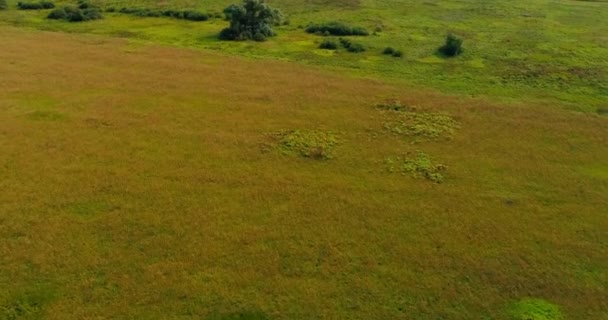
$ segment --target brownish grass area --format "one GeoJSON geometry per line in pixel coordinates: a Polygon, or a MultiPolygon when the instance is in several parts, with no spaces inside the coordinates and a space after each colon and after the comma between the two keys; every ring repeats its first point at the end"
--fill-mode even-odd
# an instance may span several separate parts
{"type": "Polygon", "coordinates": [[[232,58],[205,51],[131,45],[124,41],[99,37],[28,31],[0,26],[0,300],[3,312],[50,319],[157,319],[196,318],[241,311],[259,311],[274,319],[506,319],[510,303],[526,297],[546,299],[557,305],[571,319],[608,319],[608,124],[606,118],[542,105],[498,105],[485,100],[448,96],[433,91],[349,77],[289,63],[232,58]],[[392,98],[425,111],[449,113],[460,124],[451,141],[419,140],[388,133],[382,128],[385,118],[374,105],[392,98]],[[305,159],[262,150],[266,133],[296,129],[335,132],[341,137],[330,160],[305,159]],[[385,171],[384,159],[420,150],[448,167],[442,185],[385,171]]]}

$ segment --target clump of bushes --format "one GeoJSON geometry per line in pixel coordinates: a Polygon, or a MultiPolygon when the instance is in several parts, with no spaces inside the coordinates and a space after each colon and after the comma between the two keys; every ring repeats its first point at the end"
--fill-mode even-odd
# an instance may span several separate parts
{"type": "Polygon", "coordinates": [[[17,5],[18,9],[23,10],[32,10],[51,9],[55,7],[55,6],[53,2],[42,0],[44,1],[36,2],[18,2],[17,5]]]}
{"type": "Polygon", "coordinates": [[[357,53],[363,52],[366,51],[365,47],[362,45],[358,43],[354,43],[347,39],[341,38],[339,40],[342,46],[350,52],[357,53]]]}
{"type": "Polygon", "coordinates": [[[70,22],[80,22],[93,20],[102,19],[103,17],[99,8],[93,7],[89,7],[82,9],[78,7],[70,6],[65,6],[65,7],[54,9],[56,10],[51,11],[47,17],[49,19],[60,20],[64,20],[70,22]]]}
{"type": "Polygon", "coordinates": [[[347,25],[337,22],[327,22],[329,23],[317,24],[311,24],[304,30],[308,33],[322,35],[326,36],[330,35],[341,36],[355,36],[353,35],[366,36],[370,34],[366,29],[359,27],[351,27],[347,25]]]}
{"type": "Polygon", "coordinates": [[[246,40],[265,41],[267,37],[275,36],[275,32],[271,27],[279,25],[284,21],[283,15],[278,9],[274,9],[269,6],[262,0],[243,0],[243,3],[239,5],[233,4],[223,10],[226,17],[230,22],[230,26],[222,30],[219,35],[220,40],[246,40]]]}
{"type": "Polygon", "coordinates": [[[289,131],[284,131],[272,134],[270,135],[275,139],[275,143],[271,145],[275,149],[279,150],[283,154],[300,156],[302,157],[321,160],[327,159],[331,159],[333,156],[332,152],[334,148],[339,142],[336,135],[330,132],[298,130],[293,130],[289,131]]]}
{"type": "Polygon", "coordinates": [[[334,41],[330,40],[325,40],[320,44],[319,48],[322,49],[331,50],[335,50],[338,48],[338,44],[334,41]]]}
{"type": "Polygon", "coordinates": [[[0,0],[0,10],[4,10],[8,8],[8,6],[6,0],[0,0]]]}
{"type": "Polygon", "coordinates": [[[429,157],[429,156],[422,152],[418,151],[414,157],[407,157],[403,158],[399,157],[386,159],[389,171],[404,174],[410,174],[416,178],[424,178],[436,183],[442,183],[444,180],[443,172],[448,168],[445,165],[433,163],[429,157]]]}
{"type": "Polygon", "coordinates": [[[385,55],[389,55],[395,57],[400,57],[402,56],[402,52],[391,47],[386,47],[383,51],[382,53],[385,55]]]}
{"type": "MultiPolygon", "coordinates": [[[[122,7],[118,12],[131,15],[142,17],[168,17],[177,19],[181,19],[193,21],[206,21],[209,19],[209,15],[200,11],[192,10],[157,10],[146,8],[136,8],[122,7]]],[[[116,12],[116,8],[108,8],[105,12],[116,12]]]]}
{"type": "Polygon", "coordinates": [[[461,54],[463,50],[462,47],[463,40],[455,35],[453,34],[449,34],[447,35],[445,44],[439,49],[439,52],[446,56],[451,57],[457,56],[457,55],[461,54]]]}

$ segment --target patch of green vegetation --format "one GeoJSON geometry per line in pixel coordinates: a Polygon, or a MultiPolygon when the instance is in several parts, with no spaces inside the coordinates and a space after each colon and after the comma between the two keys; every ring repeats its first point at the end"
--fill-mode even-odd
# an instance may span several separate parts
{"type": "MultiPolygon", "coordinates": [[[[195,10],[157,10],[149,8],[134,8],[124,7],[117,11],[120,13],[127,14],[140,17],[168,17],[178,19],[188,20],[193,21],[206,21],[209,19],[209,15],[205,13],[195,10]]],[[[106,12],[114,12],[117,10],[113,7],[107,9],[106,12]]]]}
{"type": "Polygon", "coordinates": [[[0,0],[0,10],[4,10],[8,8],[8,4],[7,4],[6,0],[0,0]]]}
{"type": "Polygon", "coordinates": [[[319,46],[320,49],[331,50],[335,50],[338,48],[338,44],[334,41],[327,39],[323,41],[319,46]]]}
{"type": "Polygon", "coordinates": [[[33,290],[18,293],[7,297],[4,301],[0,301],[0,320],[26,320],[43,319],[43,314],[45,306],[52,298],[52,292],[45,288],[40,287],[33,290]]]}
{"type": "Polygon", "coordinates": [[[450,116],[445,114],[411,111],[402,111],[406,108],[398,104],[393,105],[385,105],[384,118],[384,128],[389,132],[396,135],[429,138],[451,138],[455,130],[459,128],[459,124],[450,116]]]}
{"type": "Polygon", "coordinates": [[[276,140],[275,146],[281,153],[301,156],[306,158],[317,159],[331,159],[333,156],[333,149],[339,142],[336,134],[330,132],[299,130],[292,130],[271,134],[276,140]]]}
{"type": "Polygon", "coordinates": [[[602,115],[608,115],[608,107],[598,107],[596,111],[597,114],[602,115]]]}
{"type": "Polygon", "coordinates": [[[264,0],[243,0],[243,3],[238,5],[233,4],[223,10],[231,25],[221,31],[219,37],[222,40],[247,40],[264,41],[268,38],[276,35],[273,27],[281,24],[283,20],[283,15],[280,10],[272,8],[266,4],[264,0]]]}
{"type": "Polygon", "coordinates": [[[326,36],[330,35],[339,36],[366,36],[370,34],[365,28],[359,27],[353,27],[337,22],[328,22],[330,23],[312,24],[310,25],[304,30],[308,33],[326,36]]]}
{"type": "Polygon", "coordinates": [[[559,308],[559,307],[549,302],[542,299],[526,298],[514,303],[509,310],[509,314],[512,320],[562,320],[564,317],[559,308]]]}
{"type": "Polygon", "coordinates": [[[387,158],[386,162],[389,171],[404,174],[410,174],[417,178],[424,178],[436,183],[442,183],[444,180],[443,172],[445,172],[447,168],[445,165],[433,163],[427,154],[420,151],[418,151],[414,157],[403,157],[387,158]]]}
{"type": "Polygon", "coordinates": [[[35,10],[50,9],[55,7],[54,3],[49,1],[46,1],[42,0],[44,1],[34,2],[18,2],[17,5],[18,9],[23,10],[35,10]]]}

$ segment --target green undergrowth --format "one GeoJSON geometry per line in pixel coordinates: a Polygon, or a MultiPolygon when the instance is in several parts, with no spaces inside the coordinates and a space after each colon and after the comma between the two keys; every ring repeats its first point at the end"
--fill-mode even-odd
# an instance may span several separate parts
{"type": "Polygon", "coordinates": [[[310,131],[306,130],[292,130],[290,131],[285,131],[269,134],[268,136],[272,137],[274,141],[271,145],[272,148],[279,150],[282,154],[293,155],[314,159],[331,159],[333,156],[333,152],[334,148],[339,142],[337,135],[331,132],[326,132],[315,130],[310,131]]]}
{"type": "Polygon", "coordinates": [[[559,307],[547,301],[540,299],[526,298],[515,303],[510,307],[509,312],[512,320],[563,320],[564,317],[559,308],[559,307]]]}
{"type": "Polygon", "coordinates": [[[418,111],[419,108],[412,106],[406,106],[398,102],[392,102],[378,105],[377,108],[382,111],[383,115],[384,127],[386,131],[399,136],[416,137],[429,138],[433,139],[438,138],[444,138],[448,139],[452,137],[455,131],[459,126],[458,122],[448,115],[441,113],[434,113],[418,111]]]}
{"type": "Polygon", "coordinates": [[[432,161],[428,155],[423,152],[419,151],[414,155],[407,155],[403,157],[388,157],[385,161],[389,171],[395,173],[400,173],[404,175],[411,175],[416,178],[423,178],[436,183],[442,183],[444,180],[444,173],[447,169],[446,165],[438,164],[432,161]]]}

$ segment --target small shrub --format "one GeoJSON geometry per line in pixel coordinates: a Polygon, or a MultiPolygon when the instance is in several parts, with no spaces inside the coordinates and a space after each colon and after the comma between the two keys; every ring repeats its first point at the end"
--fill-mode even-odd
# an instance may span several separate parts
{"type": "Polygon", "coordinates": [[[102,19],[103,17],[99,8],[95,7],[90,7],[83,10],[78,7],[70,6],[66,6],[53,10],[47,17],[48,19],[63,20],[70,22],[79,22],[93,20],[102,19]]]}
{"type": "Polygon", "coordinates": [[[352,43],[347,49],[347,51],[354,53],[358,53],[366,51],[365,47],[362,45],[358,43],[352,43]]]}
{"type": "Polygon", "coordinates": [[[350,40],[343,38],[339,38],[340,43],[343,47],[348,49],[352,44],[350,40]]]}
{"type": "Polygon", "coordinates": [[[334,41],[330,40],[324,40],[320,45],[319,47],[320,49],[335,50],[338,48],[338,44],[334,41]]]}
{"type": "Polygon", "coordinates": [[[366,29],[359,27],[351,27],[347,25],[337,22],[327,22],[329,23],[317,24],[312,24],[308,26],[305,30],[307,33],[323,35],[347,36],[351,36],[355,35],[366,36],[370,34],[366,29]]]}
{"type": "Polygon", "coordinates": [[[196,21],[205,21],[209,19],[209,17],[208,15],[198,11],[191,10],[187,10],[183,12],[183,17],[185,20],[196,21]]]}
{"type": "Polygon", "coordinates": [[[53,2],[45,1],[42,1],[38,2],[18,2],[17,7],[21,10],[32,10],[51,9],[55,7],[55,6],[53,2]]]}
{"type": "Polygon", "coordinates": [[[395,50],[392,54],[393,57],[398,57],[396,58],[402,57],[402,52],[398,50],[395,50]]]}
{"type": "Polygon", "coordinates": [[[449,57],[453,57],[459,55],[462,51],[462,46],[463,40],[452,34],[450,34],[446,37],[446,41],[444,45],[439,50],[441,53],[449,57]]]}
{"type": "Polygon", "coordinates": [[[48,16],[46,17],[49,19],[60,20],[64,20],[67,18],[67,14],[64,8],[57,8],[50,12],[48,16]]]}
{"type": "Polygon", "coordinates": [[[608,115],[608,107],[598,107],[596,111],[598,113],[596,114],[603,115],[608,115]]]}
{"type": "Polygon", "coordinates": [[[0,10],[4,10],[8,8],[8,6],[6,0],[0,0],[0,10]]]}
{"type": "Polygon", "coordinates": [[[116,12],[116,8],[114,7],[110,7],[105,10],[105,11],[109,13],[113,13],[116,12]]]}
{"type": "Polygon", "coordinates": [[[387,158],[386,161],[389,171],[404,174],[410,174],[416,178],[424,178],[436,183],[442,183],[444,180],[443,172],[447,171],[447,166],[440,164],[434,164],[429,157],[425,153],[418,151],[415,157],[411,158],[410,157],[402,158],[398,157],[394,158],[387,158]]]}
{"type": "Polygon", "coordinates": [[[383,51],[382,53],[386,55],[392,55],[395,51],[395,49],[391,47],[386,47],[383,51]]]}
{"type": "Polygon", "coordinates": [[[318,159],[330,159],[334,156],[332,154],[333,148],[339,143],[335,134],[329,132],[315,131],[294,130],[292,131],[285,131],[273,134],[272,135],[277,142],[272,146],[283,154],[296,155],[307,158],[318,159]]]}
{"type": "Polygon", "coordinates": [[[87,21],[92,20],[102,19],[103,17],[100,10],[97,8],[87,8],[82,11],[83,19],[83,21],[87,21]]]}

